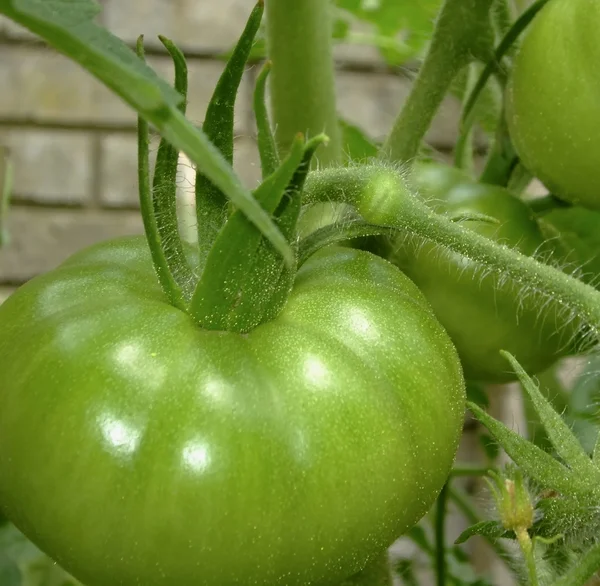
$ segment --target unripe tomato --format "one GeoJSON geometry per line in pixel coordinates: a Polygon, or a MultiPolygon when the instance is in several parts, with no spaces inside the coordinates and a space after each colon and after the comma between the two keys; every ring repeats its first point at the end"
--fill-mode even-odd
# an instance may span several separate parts
{"type": "Polygon", "coordinates": [[[600,27],[600,2],[596,0],[551,0],[538,14],[526,32],[525,37],[516,57],[507,90],[506,111],[509,130],[516,149],[526,166],[541,179],[555,195],[570,202],[594,209],[600,209],[600,45],[598,34],[600,27]]]}
{"type": "Polygon", "coordinates": [[[157,281],[145,239],[129,238],[100,244],[77,254],[55,271],[30,281],[0,307],[0,509],[37,545],[88,586],[275,586],[336,585],[361,569],[427,512],[448,477],[461,432],[464,412],[464,381],[456,351],[421,293],[409,279],[388,262],[364,251],[331,247],[312,256],[300,269],[282,314],[245,334],[200,329],[187,313],[170,305],[157,281]]]}

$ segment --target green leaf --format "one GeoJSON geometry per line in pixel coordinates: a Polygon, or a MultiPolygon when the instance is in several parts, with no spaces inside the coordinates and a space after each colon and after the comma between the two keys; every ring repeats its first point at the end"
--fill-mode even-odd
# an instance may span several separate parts
{"type": "Polygon", "coordinates": [[[548,400],[544,398],[536,385],[513,356],[507,352],[501,351],[502,355],[507,358],[533,403],[551,442],[556,452],[573,471],[592,485],[600,485],[600,471],[595,467],[570,429],[563,419],[552,407],[548,400]]]}
{"type": "Polygon", "coordinates": [[[52,46],[82,66],[123,99],[156,127],[165,139],[188,156],[193,163],[249,218],[273,244],[290,265],[294,262],[294,255],[289,245],[266,214],[243,186],[228,163],[202,132],[186,119],[178,109],[181,99],[180,94],[138,58],[126,44],[93,21],[99,10],[99,5],[92,0],[0,0],[0,12],[44,39],[52,46]]]}
{"type": "Polygon", "coordinates": [[[523,438],[500,422],[494,419],[473,403],[468,403],[469,408],[475,416],[491,433],[512,459],[527,475],[536,480],[545,488],[551,488],[563,494],[570,494],[574,492],[589,494],[590,488],[587,482],[574,475],[571,471],[538,447],[523,438]]]}
{"type": "MultiPolygon", "coordinates": [[[[264,5],[262,1],[255,6],[239,39],[237,44],[220,77],[208,105],[202,129],[209,140],[220,151],[227,162],[231,165],[233,161],[233,150],[234,110],[238,91],[255,36],[259,28],[264,10],[264,5]]],[[[199,264],[198,272],[202,273],[208,256],[220,230],[227,219],[227,197],[202,171],[198,168],[195,186],[198,233],[199,264]]]]}
{"type": "Polygon", "coordinates": [[[508,537],[514,534],[511,532],[507,532],[499,522],[492,520],[487,521],[483,521],[476,524],[463,531],[455,541],[457,545],[464,543],[473,536],[479,535],[492,540],[502,537],[508,537]]]}
{"type": "Polygon", "coordinates": [[[593,452],[593,458],[592,458],[595,465],[600,469],[600,432],[599,430],[598,434],[593,452]]]}
{"type": "MultiPolygon", "coordinates": [[[[246,328],[236,322],[236,308],[240,301],[243,287],[255,268],[254,261],[262,236],[241,212],[235,211],[220,232],[206,260],[205,270],[199,280],[189,308],[190,313],[201,326],[210,329],[229,331],[241,331],[246,328]]],[[[304,156],[303,138],[299,137],[294,143],[290,153],[279,168],[258,187],[255,192],[256,199],[267,213],[273,215],[304,156]]]]}
{"type": "Polygon", "coordinates": [[[337,0],[337,6],[351,14],[356,18],[373,25],[381,39],[377,45],[384,58],[391,64],[398,64],[421,51],[431,37],[433,30],[433,25],[442,0],[399,1],[395,0],[337,0]]]}
{"type": "Polygon", "coordinates": [[[275,139],[270,124],[266,103],[266,82],[271,69],[272,64],[269,60],[264,65],[256,80],[253,99],[254,111],[257,128],[257,143],[261,162],[262,178],[264,179],[275,171],[280,163],[275,139]]]}
{"type": "Polygon", "coordinates": [[[378,153],[378,146],[358,127],[340,118],[339,123],[342,134],[342,146],[345,163],[355,161],[364,161],[370,158],[376,157],[378,153]]]}
{"type": "MultiPolygon", "coordinates": [[[[564,415],[570,425],[572,422],[567,409],[569,404],[569,392],[564,386],[558,374],[559,365],[554,365],[549,369],[537,375],[540,391],[544,393],[545,397],[550,403],[555,411],[565,414],[564,415]]],[[[546,451],[552,450],[552,445],[550,441],[539,416],[528,393],[523,394],[528,436],[536,445],[546,451]]]]}
{"type": "Polygon", "coordinates": [[[43,38],[58,50],[77,62],[120,96],[140,113],[161,112],[160,117],[168,116],[168,106],[177,106],[181,101],[181,96],[149,67],[138,59],[134,52],[124,43],[94,21],[101,9],[100,5],[92,0],[0,0],[0,12],[43,38]]]}

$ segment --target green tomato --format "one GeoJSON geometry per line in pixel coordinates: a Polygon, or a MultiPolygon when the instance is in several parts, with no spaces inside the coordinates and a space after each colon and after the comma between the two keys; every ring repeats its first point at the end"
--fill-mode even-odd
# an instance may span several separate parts
{"type": "Polygon", "coordinates": [[[507,90],[506,111],[509,130],[516,149],[526,166],[541,179],[556,196],[576,204],[600,210],[600,115],[597,107],[600,102],[600,44],[598,40],[598,27],[600,23],[600,3],[596,0],[551,0],[539,13],[530,26],[516,57],[507,90]]]}
{"type": "MultiPolygon", "coordinates": [[[[390,259],[412,279],[426,296],[439,320],[449,333],[460,355],[467,380],[495,383],[507,382],[516,378],[500,350],[511,352],[528,372],[534,373],[544,370],[562,355],[569,351],[569,342],[573,333],[553,308],[541,308],[542,302],[533,293],[525,293],[494,275],[486,273],[464,258],[447,252],[436,245],[401,239],[392,249],[390,259]]],[[[495,219],[498,223],[479,221],[463,222],[465,227],[500,243],[514,248],[527,255],[532,255],[544,247],[544,237],[528,206],[504,188],[488,185],[469,183],[456,186],[447,193],[445,201],[437,204],[437,210],[453,214],[476,213],[495,219]]]]}
{"type": "Polygon", "coordinates": [[[30,539],[88,586],[122,586],[335,585],[357,571],[426,513],[448,476],[463,425],[464,383],[456,351],[418,289],[391,264],[364,251],[331,247],[316,254],[300,269],[287,304],[278,318],[245,334],[200,330],[185,312],[170,306],[157,282],[144,238],[131,238],[100,244],[76,255],[53,272],[30,281],[0,307],[0,508],[30,539]]]}

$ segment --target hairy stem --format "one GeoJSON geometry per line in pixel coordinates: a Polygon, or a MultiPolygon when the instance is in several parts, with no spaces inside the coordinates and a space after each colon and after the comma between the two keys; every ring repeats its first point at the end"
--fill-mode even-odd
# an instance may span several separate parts
{"type": "Polygon", "coordinates": [[[392,129],[383,146],[381,156],[393,161],[406,162],[412,161],[417,154],[422,141],[453,80],[460,70],[475,59],[481,59],[486,61],[494,42],[489,13],[494,0],[445,0],[439,15],[435,31],[426,57],[408,98],[397,118],[392,129]]]}
{"type": "Polygon", "coordinates": [[[436,214],[410,192],[403,176],[398,170],[378,164],[358,168],[325,170],[312,173],[305,184],[305,201],[338,201],[353,205],[368,223],[382,225],[397,229],[401,233],[434,243],[469,260],[481,268],[511,280],[524,292],[531,292],[541,297],[540,303],[551,302],[570,314],[592,339],[598,340],[600,332],[600,293],[592,287],[554,268],[522,254],[511,248],[496,243],[441,215],[436,214]]]}
{"type": "Polygon", "coordinates": [[[319,150],[319,162],[322,167],[341,160],[341,137],[337,119],[331,35],[331,11],[330,2],[322,0],[268,0],[266,4],[268,52],[272,65],[270,78],[271,100],[276,138],[283,155],[287,152],[296,135],[300,132],[310,137],[324,132],[330,139],[328,146],[319,150]]]}
{"type": "Polygon", "coordinates": [[[535,557],[533,547],[533,543],[526,529],[523,529],[515,531],[519,545],[525,559],[529,580],[529,586],[538,586],[537,567],[536,569],[535,557]]]}

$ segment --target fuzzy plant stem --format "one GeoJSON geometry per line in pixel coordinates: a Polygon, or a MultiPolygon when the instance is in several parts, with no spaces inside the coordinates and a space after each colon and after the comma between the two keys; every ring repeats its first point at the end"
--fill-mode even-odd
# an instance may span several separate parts
{"type": "Polygon", "coordinates": [[[397,229],[399,233],[409,237],[413,236],[438,245],[469,260],[486,272],[492,272],[510,280],[518,286],[522,294],[532,293],[540,296],[540,303],[549,302],[555,303],[587,329],[588,336],[597,341],[600,337],[600,291],[554,268],[505,246],[496,243],[441,215],[435,214],[419,199],[410,192],[401,170],[379,164],[352,169],[338,168],[314,172],[308,176],[305,186],[305,202],[339,201],[353,206],[367,222],[397,229]]]}
{"type": "Polygon", "coordinates": [[[517,539],[525,560],[528,574],[529,586],[539,586],[533,543],[526,529],[522,529],[520,530],[516,530],[517,539]]]}
{"type": "Polygon", "coordinates": [[[393,127],[382,148],[381,157],[392,161],[411,162],[417,155],[422,141],[455,76],[474,59],[486,60],[493,46],[493,35],[489,12],[494,0],[445,0],[439,15],[429,50],[409,95],[395,122],[393,127]]]}
{"type": "Polygon", "coordinates": [[[276,138],[283,155],[287,152],[296,135],[300,132],[310,137],[324,132],[329,138],[329,144],[324,148],[319,149],[318,158],[320,166],[326,166],[339,161],[341,157],[341,139],[336,110],[335,80],[331,38],[331,2],[322,0],[267,0],[265,4],[267,21],[267,36],[268,52],[272,65],[270,80],[271,102],[276,138]]]}

